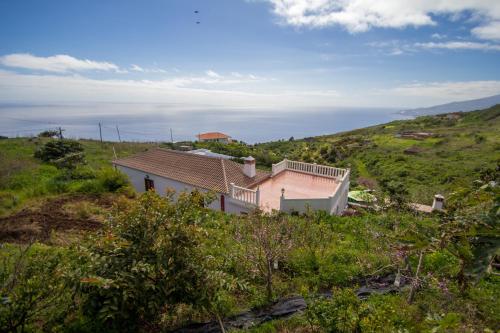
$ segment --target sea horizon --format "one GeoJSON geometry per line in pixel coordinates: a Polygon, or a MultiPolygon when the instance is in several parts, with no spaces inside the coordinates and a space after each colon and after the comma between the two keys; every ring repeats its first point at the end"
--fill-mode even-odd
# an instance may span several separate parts
{"type": "Polygon", "coordinates": [[[285,109],[228,108],[212,106],[185,107],[171,104],[137,103],[103,103],[66,105],[58,104],[44,105],[5,103],[0,106],[0,135],[10,137],[36,136],[39,132],[60,127],[64,130],[64,137],[76,139],[100,139],[99,124],[100,122],[103,141],[128,141],[141,142],[172,141],[194,141],[198,133],[217,131],[226,133],[236,140],[251,144],[270,141],[287,140],[292,137],[296,139],[315,136],[333,134],[402,119],[411,119],[412,117],[398,113],[401,108],[332,107],[285,109]]]}

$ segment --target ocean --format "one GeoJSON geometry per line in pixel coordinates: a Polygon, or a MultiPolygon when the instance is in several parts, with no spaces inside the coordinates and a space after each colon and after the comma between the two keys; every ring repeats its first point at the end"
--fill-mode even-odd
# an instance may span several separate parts
{"type": "Polygon", "coordinates": [[[174,141],[194,140],[198,133],[214,131],[224,132],[235,139],[250,143],[256,143],[283,139],[308,137],[335,133],[383,123],[399,119],[407,119],[411,117],[397,113],[398,109],[370,108],[319,108],[276,110],[237,108],[219,108],[211,106],[192,108],[174,105],[160,104],[129,104],[101,103],[89,105],[28,105],[10,104],[0,105],[0,135],[11,137],[35,135],[43,130],[63,127],[65,137],[99,139],[99,124],[100,122],[103,140],[118,141],[117,126],[123,141],[171,141],[171,129],[174,141]]]}

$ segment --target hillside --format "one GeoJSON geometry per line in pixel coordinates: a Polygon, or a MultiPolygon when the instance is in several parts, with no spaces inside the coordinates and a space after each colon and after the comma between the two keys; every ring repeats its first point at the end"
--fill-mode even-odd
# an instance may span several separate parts
{"type": "Polygon", "coordinates": [[[496,95],[478,99],[448,103],[430,107],[413,109],[408,110],[404,110],[400,112],[401,114],[414,116],[433,115],[456,112],[465,112],[484,109],[489,108],[495,105],[500,104],[500,94],[496,95]]]}
{"type": "Polygon", "coordinates": [[[419,117],[412,120],[402,120],[376,126],[330,135],[295,140],[271,142],[250,146],[238,144],[225,145],[211,144],[196,144],[216,151],[238,157],[251,155],[257,158],[257,165],[268,167],[284,158],[352,168],[351,188],[361,185],[377,189],[391,181],[401,183],[409,192],[410,199],[416,202],[430,203],[434,194],[441,193],[446,196],[475,180],[483,173],[495,168],[500,160],[500,104],[489,109],[464,113],[458,113],[419,117]]]}
{"type": "Polygon", "coordinates": [[[55,196],[63,194],[85,194],[99,192],[100,190],[94,186],[99,173],[111,166],[110,162],[114,157],[115,151],[118,157],[124,157],[147,149],[152,144],[142,143],[101,143],[97,141],[87,140],[79,140],[84,149],[86,164],[77,168],[70,176],[65,170],[41,161],[33,156],[35,151],[51,139],[45,138],[18,138],[14,139],[0,139],[0,216],[5,215],[22,207],[28,202],[35,202],[42,198],[55,196]]]}
{"type": "Polygon", "coordinates": [[[199,193],[185,193],[176,201],[158,196],[153,190],[140,196],[131,189],[124,175],[110,168],[110,160],[143,151],[154,145],[144,143],[104,143],[82,140],[78,142],[45,138],[0,139],[0,292],[2,299],[0,310],[0,332],[222,332],[221,327],[234,332],[447,332],[498,331],[500,319],[497,309],[500,296],[498,210],[499,187],[492,180],[498,180],[500,106],[488,110],[448,115],[423,117],[408,121],[400,121],[333,135],[247,146],[243,144],[194,144],[236,156],[255,155],[260,166],[267,167],[285,157],[293,159],[352,167],[352,186],[372,187],[395,198],[388,189],[397,183],[408,190],[412,199],[429,200],[436,191],[460,193],[447,201],[446,211],[423,215],[391,203],[377,211],[359,209],[343,216],[330,216],[321,212],[300,215],[252,213],[238,216],[206,209],[203,203],[211,199],[199,193]],[[54,153],[58,147],[72,148],[80,152],[66,155],[72,158],[84,155],[84,160],[56,159],[43,162],[44,155],[36,152],[54,153]]]}

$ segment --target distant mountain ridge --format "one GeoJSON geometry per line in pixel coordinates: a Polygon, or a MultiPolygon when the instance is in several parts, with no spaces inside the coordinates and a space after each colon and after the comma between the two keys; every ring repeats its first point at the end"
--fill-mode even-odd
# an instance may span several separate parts
{"type": "Polygon", "coordinates": [[[456,112],[463,112],[486,109],[495,105],[500,104],[500,94],[492,96],[478,99],[457,102],[453,102],[430,107],[405,110],[398,112],[401,114],[412,116],[433,115],[445,113],[456,112]]]}

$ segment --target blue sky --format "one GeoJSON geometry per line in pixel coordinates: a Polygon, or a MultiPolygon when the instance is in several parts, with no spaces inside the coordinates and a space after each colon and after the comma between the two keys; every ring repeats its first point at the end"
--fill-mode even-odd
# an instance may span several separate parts
{"type": "Polygon", "coordinates": [[[377,2],[362,0],[154,0],[142,1],[136,0],[36,1],[17,0],[0,2],[0,103],[96,103],[103,102],[138,103],[168,103],[179,106],[202,108],[206,106],[271,108],[282,109],[312,107],[359,106],[372,107],[415,107],[500,94],[500,0],[429,0],[413,1],[388,0],[377,2]]]}

